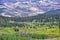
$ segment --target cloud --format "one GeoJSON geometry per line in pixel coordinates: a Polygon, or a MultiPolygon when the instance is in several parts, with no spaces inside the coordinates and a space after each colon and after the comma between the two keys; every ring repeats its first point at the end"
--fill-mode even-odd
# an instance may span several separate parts
{"type": "Polygon", "coordinates": [[[0,8],[7,8],[5,6],[1,5],[0,4],[0,8]]]}
{"type": "Polygon", "coordinates": [[[28,8],[33,11],[38,11],[40,9],[33,7],[28,8]]]}
{"type": "Polygon", "coordinates": [[[5,6],[11,9],[15,7],[15,5],[11,3],[4,3],[5,6]]]}
{"type": "Polygon", "coordinates": [[[30,7],[30,11],[31,10],[36,14],[42,14],[46,12],[42,10],[37,8],[38,7],[30,7]]]}
{"type": "Polygon", "coordinates": [[[12,17],[10,15],[6,15],[6,13],[1,13],[1,15],[7,17],[12,17]]]}

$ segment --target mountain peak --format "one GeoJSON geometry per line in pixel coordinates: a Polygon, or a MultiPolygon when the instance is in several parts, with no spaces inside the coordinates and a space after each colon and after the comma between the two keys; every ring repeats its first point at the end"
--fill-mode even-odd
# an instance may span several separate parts
{"type": "MultiPolygon", "coordinates": [[[[0,2],[1,6],[0,4],[0,10],[2,8],[6,8],[1,10],[2,11],[4,15],[17,16],[19,16],[26,15],[23,17],[28,16],[32,16],[45,13],[46,12],[51,10],[55,10],[60,9],[60,5],[59,0],[54,1],[56,0],[1,0],[0,2]],[[55,2],[55,3],[54,4],[54,2],[55,2]]],[[[0,15],[2,14],[1,12],[0,15]]]]}

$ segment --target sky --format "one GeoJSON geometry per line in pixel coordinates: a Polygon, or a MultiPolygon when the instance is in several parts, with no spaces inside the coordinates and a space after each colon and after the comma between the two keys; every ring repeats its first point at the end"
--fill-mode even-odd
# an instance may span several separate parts
{"type": "MultiPolygon", "coordinates": [[[[0,0],[0,1],[9,1],[9,2],[16,2],[16,1],[21,1],[22,2],[22,1],[35,1],[36,2],[36,1],[52,1],[52,0],[0,0]]],[[[56,1],[56,0],[55,0],[56,1]]],[[[58,1],[58,0],[57,1],[58,1]]]]}
{"type": "Polygon", "coordinates": [[[60,3],[60,0],[0,0],[0,3],[7,2],[13,2],[14,3],[18,1],[19,2],[27,2],[25,1],[31,2],[29,1],[33,2],[37,2],[42,1],[49,2],[54,1],[55,3],[55,1],[60,3]]]}
{"type": "Polygon", "coordinates": [[[33,3],[33,6],[35,2],[36,4],[34,5],[41,7],[43,7],[43,9],[46,8],[46,10],[49,6],[49,10],[51,8],[56,8],[54,7],[59,8],[60,8],[60,0],[0,0],[0,4],[1,4],[7,3],[8,7],[10,2],[11,3],[14,3],[12,4],[10,5],[12,8],[12,5],[14,6],[15,3],[15,7],[16,6],[19,4],[19,2],[23,3],[27,3],[26,2],[30,5],[32,5],[28,3],[33,3]],[[16,5],[16,4],[17,4],[17,5],[16,5]]]}
{"type": "MultiPolygon", "coordinates": [[[[15,2],[20,1],[21,2],[30,1],[35,2],[40,1],[42,0],[0,0],[0,2],[15,2]]],[[[46,1],[48,0],[44,0],[42,1],[46,1]]]]}

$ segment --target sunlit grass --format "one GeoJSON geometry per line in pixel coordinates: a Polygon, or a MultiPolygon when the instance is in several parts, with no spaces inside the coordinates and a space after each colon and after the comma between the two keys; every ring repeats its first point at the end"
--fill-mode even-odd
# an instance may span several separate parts
{"type": "Polygon", "coordinates": [[[2,29],[0,28],[0,37],[5,38],[4,40],[7,38],[9,38],[10,40],[30,40],[31,39],[31,40],[38,40],[39,39],[42,40],[44,38],[47,40],[47,39],[50,40],[53,39],[54,40],[54,39],[57,40],[58,39],[59,40],[60,38],[57,38],[60,37],[60,29],[58,27],[57,28],[48,28],[48,27],[47,28],[44,28],[42,27],[42,28],[29,28],[29,27],[27,28],[27,27],[16,27],[16,28],[13,27],[5,27],[5,28],[2,28],[2,29]],[[15,29],[18,29],[19,31],[16,32],[15,29]],[[3,35],[1,36],[1,35],[3,35]],[[28,36],[28,35],[30,35],[28,36]],[[46,38],[48,38],[46,39],[46,38]],[[55,38],[53,39],[53,38],[55,38]],[[24,34],[23,34],[24,33],[24,34]],[[8,35],[8,36],[7,36],[8,35]],[[3,36],[3,37],[2,37],[3,36]],[[42,38],[42,39],[41,38],[42,38]]]}

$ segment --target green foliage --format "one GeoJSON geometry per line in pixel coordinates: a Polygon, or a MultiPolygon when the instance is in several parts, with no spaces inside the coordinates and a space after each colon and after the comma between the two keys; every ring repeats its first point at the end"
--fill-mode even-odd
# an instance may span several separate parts
{"type": "MultiPolygon", "coordinates": [[[[50,24],[47,24],[47,25],[49,25],[49,27],[52,27],[53,25],[58,26],[60,28],[60,25],[57,25],[60,24],[60,16],[55,14],[55,15],[37,15],[37,16],[31,16],[31,17],[3,17],[3,16],[0,16],[0,26],[4,26],[4,27],[10,26],[10,27],[14,26],[15,28],[16,26],[23,27],[24,25],[29,25],[27,24],[28,22],[36,22],[34,23],[35,26],[38,26],[39,25],[40,26],[40,25],[46,25],[46,23],[50,23],[50,24]],[[27,23],[24,23],[24,22],[27,22],[27,23]],[[40,24],[40,23],[43,23],[43,24],[40,24]],[[39,22],[39,24],[37,22],[39,22]],[[56,24],[54,22],[56,22],[56,24]],[[58,23],[59,22],[59,23],[58,23]]],[[[29,24],[30,25],[30,24],[29,24]]],[[[33,25],[32,25],[33,26],[33,25]]]]}
{"type": "Polygon", "coordinates": [[[27,27],[19,27],[17,26],[14,28],[19,30],[17,33],[16,31],[15,32],[13,27],[6,27],[6,28],[2,28],[2,29],[0,29],[0,40],[35,40],[35,39],[38,40],[38,39],[50,39],[50,38],[52,39],[52,38],[57,38],[57,37],[60,37],[60,31],[59,31],[60,29],[59,28],[49,28],[49,27],[44,28],[43,26],[42,28],[37,27],[37,28],[27,28],[27,27]],[[53,37],[51,38],[51,37],[53,37]]]}
{"type": "Polygon", "coordinates": [[[25,39],[29,40],[25,37],[21,37],[21,35],[15,34],[5,34],[1,36],[0,35],[0,40],[25,40],[23,39],[27,40],[25,39]]]}
{"type": "Polygon", "coordinates": [[[31,34],[31,37],[35,39],[47,39],[48,37],[48,35],[44,34],[31,34]]]}

